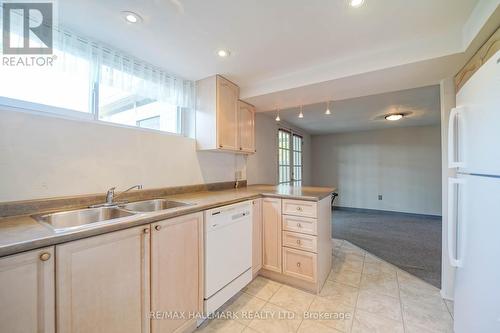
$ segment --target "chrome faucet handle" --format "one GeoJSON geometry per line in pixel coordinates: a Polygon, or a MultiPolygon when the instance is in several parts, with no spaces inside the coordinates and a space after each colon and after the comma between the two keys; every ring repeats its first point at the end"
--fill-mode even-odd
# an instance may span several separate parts
{"type": "Polygon", "coordinates": [[[108,190],[106,194],[106,203],[108,204],[112,204],[113,202],[114,196],[114,192],[116,188],[117,187],[113,187],[109,189],[108,190]]]}

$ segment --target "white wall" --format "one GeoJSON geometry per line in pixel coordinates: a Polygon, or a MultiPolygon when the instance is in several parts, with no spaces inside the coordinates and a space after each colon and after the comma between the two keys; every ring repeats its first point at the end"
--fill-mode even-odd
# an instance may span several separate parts
{"type": "Polygon", "coordinates": [[[149,131],[113,126],[101,123],[70,120],[27,113],[0,110],[0,201],[9,201],[105,192],[109,187],[117,186],[119,190],[135,184],[143,184],[145,188],[154,188],[197,184],[235,180],[235,170],[241,170],[244,180],[246,177],[246,163],[243,155],[215,152],[196,152],[195,140],[185,137],[149,131]]]}
{"type": "Polygon", "coordinates": [[[441,215],[441,141],[440,126],[426,126],[337,134],[312,137],[312,164],[314,168],[312,174],[313,185],[329,185],[337,187],[339,194],[335,204],[339,206],[434,215],[441,215]],[[383,201],[378,200],[378,194],[383,195],[383,201]]]}
{"type": "Polygon", "coordinates": [[[293,127],[286,123],[282,122],[276,122],[273,115],[262,113],[256,113],[256,147],[257,153],[248,157],[247,164],[247,179],[249,184],[276,184],[278,180],[278,175],[277,132],[280,127],[289,128],[301,134],[304,140],[303,151],[303,162],[304,166],[303,175],[303,185],[311,185],[311,137],[303,131],[293,127]]]}

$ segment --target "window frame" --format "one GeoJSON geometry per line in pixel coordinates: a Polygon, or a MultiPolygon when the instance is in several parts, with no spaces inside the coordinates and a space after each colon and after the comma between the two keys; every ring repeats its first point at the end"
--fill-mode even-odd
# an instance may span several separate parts
{"type": "Polygon", "coordinates": [[[194,117],[195,108],[189,109],[175,104],[177,115],[176,128],[177,132],[170,132],[162,130],[122,124],[99,119],[99,79],[102,64],[94,64],[95,68],[91,65],[89,71],[96,71],[97,75],[91,75],[88,83],[90,86],[88,100],[88,112],[83,112],[51,105],[22,100],[0,95],[0,107],[7,111],[19,112],[63,119],[78,121],[91,122],[109,126],[132,129],[143,131],[152,132],[170,136],[191,137],[187,127],[190,116],[186,113],[193,112],[194,117]]]}
{"type": "Polygon", "coordinates": [[[277,133],[277,163],[278,167],[277,170],[277,180],[279,185],[300,185],[303,180],[304,169],[303,162],[303,153],[304,139],[303,135],[293,130],[281,127],[279,127],[277,133]],[[280,164],[280,150],[285,149],[280,147],[280,132],[288,133],[290,137],[289,144],[288,148],[287,148],[289,156],[290,165],[280,164]],[[295,179],[295,172],[294,153],[300,152],[300,172],[301,172],[299,180],[295,179]],[[289,171],[290,179],[289,181],[281,182],[280,179],[280,171],[282,166],[288,167],[289,171]],[[300,138],[300,150],[295,150],[294,141],[295,138],[300,138]]]}

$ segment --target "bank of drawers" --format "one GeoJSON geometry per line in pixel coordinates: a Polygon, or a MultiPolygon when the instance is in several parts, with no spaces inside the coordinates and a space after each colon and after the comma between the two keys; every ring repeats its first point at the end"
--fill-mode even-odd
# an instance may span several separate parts
{"type": "Polygon", "coordinates": [[[316,282],[317,260],[317,202],[283,199],[282,204],[282,240],[283,262],[283,274],[304,280],[310,282],[316,282]]]}

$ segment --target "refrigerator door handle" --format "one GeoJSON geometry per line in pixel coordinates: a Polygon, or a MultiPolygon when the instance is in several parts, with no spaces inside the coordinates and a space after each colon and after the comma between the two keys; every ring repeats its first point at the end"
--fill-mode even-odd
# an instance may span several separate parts
{"type": "MultiPolygon", "coordinates": [[[[457,244],[457,238],[460,242],[460,246],[464,243],[459,234],[457,215],[458,209],[455,198],[457,193],[455,189],[466,183],[463,179],[455,178],[449,178],[448,185],[448,211],[447,232],[447,236],[448,254],[451,266],[456,267],[462,267],[463,262],[462,258],[455,257],[455,254],[458,249],[457,244]],[[454,237],[454,230],[456,230],[456,237],[454,237]]],[[[458,252],[463,256],[463,251],[458,252]]]]}
{"type": "MultiPolygon", "coordinates": [[[[455,127],[456,121],[461,112],[466,108],[463,107],[457,107],[452,109],[449,116],[448,131],[448,168],[461,168],[465,166],[464,162],[458,160],[458,147],[460,140],[456,141],[456,134],[455,127]]],[[[463,122],[463,116],[462,119],[463,122]]]]}

